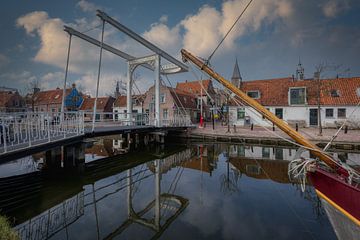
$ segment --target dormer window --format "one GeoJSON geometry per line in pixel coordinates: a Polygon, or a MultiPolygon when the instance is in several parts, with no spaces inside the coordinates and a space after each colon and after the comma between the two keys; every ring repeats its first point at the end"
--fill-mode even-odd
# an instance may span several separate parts
{"type": "Polygon", "coordinates": [[[260,92],[257,90],[253,91],[247,91],[247,95],[252,98],[255,99],[259,99],[260,97],[260,92]]]}
{"type": "Polygon", "coordinates": [[[337,90],[333,89],[333,91],[332,89],[330,93],[331,97],[340,97],[340,93],[339,90],[337,90]]]}
{"type": "Polygon", "coordinates": [[[306,87],[299,87],[295,88],[290,88],[289,91],[289,104],[292,105],[299,105],[306,104],[306,87]]]}
{"type": "Polygon", "coordinates": [[[356,91],[357,96],[360,98],[360,88],[357,88],[356,91]]]}

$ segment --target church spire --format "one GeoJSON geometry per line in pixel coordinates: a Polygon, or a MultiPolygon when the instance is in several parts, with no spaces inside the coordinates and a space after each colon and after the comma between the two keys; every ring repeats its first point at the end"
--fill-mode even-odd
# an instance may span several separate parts
{"type": "Polygon", "coordinates": [[[299,61],[298,66],[296,72],[296,76],[297,80],[303,80],[304,78],[304,69],[301,63],[300,57],[299,56],[299,61]]]}
{"type": "Polygon", "coordinates": [[[241,87],[242,79],[239,68],[237,58],[236,59],[233,72],[231,80],[232,84],[236,86],[238,88],[240,88],[241,87]]]}

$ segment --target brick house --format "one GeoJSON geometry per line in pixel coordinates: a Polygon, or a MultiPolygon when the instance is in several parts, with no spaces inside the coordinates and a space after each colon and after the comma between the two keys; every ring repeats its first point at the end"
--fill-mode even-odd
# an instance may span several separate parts
{"type": "MultiPolygon", "coordinates": [[[[27,107],[30,111],[39,112],[51,112],[56,113],[61,112],[62,101],[63,95],[63,89],[58,88],[50,90],[42,91],[38,88],[34,88],[34,93],[26,95],[26,103],[27,107]]],[[[75,111],[79,108],[83,101],[83,97],[81,93],[77,91],[75,83],[71,88],[66,89],[65,94],[66,92],[65,101],[65,111],[75,111]]]]}
{"type": "MultiPolygon", "coordinates": [[[[112,119],[113,105],[115,98],[114,98],[110,96],[108,97],[98,97],[97,102],[97,106],[96,113],[97,111],[96,120],[99,120],[112,119]]],[[[80,111],[84,111],[84,115],[85,121],[89,121],[92,120],[94,104],[95,102],[95,98],[84,98],[84,99],[79,109],[80,111]]]]}
{"type": "MultiPolygon", "coordinates": [[[[186,112],[190,117],[191,121],[193,122],[197,121],[197,117],[199,116],[200,110],[197,103],[197,99],[194,95],[176,88],[172,88],[162,85],[160,87],[160,117],[161,121],[165,122],[173,119],[177,116],[182,116],[184,111],[182,109],[184,108],[186,112]]],[[[146,95],[143,106],[145,110],[145,112],[149,114],[150,122],[155,120],[155,89],[153,85],[145,94],[146,95]]]]}
{"type": "MultiPolygon", "coordinates": [[[[242,82],[240,89],[256,100],[280,118],[291,124],[297,123],[301,126],[318,126],[318,120],[317,99],[319,82],[313,79],[301,79],[297,80],[292,77],[285,78],[250,81],[242,82]]],[[[360,109],[350,116],[353,111],[358,107],[357,105],[360,101],[360,77],[353,77],[351,78],[344,78],[326,79],[320,80],[320,92],[321,118],[322,126],[327,127],[336,127],[348,118],[348,125],[355,128],[360,128],[360,109]]],[[[233,103],[230,107],[230,121],[234,124],[239,125],[243,125],[247,123],[253,123],[259,125],[267,126],[271,125],[268,121],[264,119],[258,114],[256,114],[248,108],[244,108],[233,103]]]]}
{"type": "Polygon", "coordinates": [[[0,89],[0,112],[22,112],[26,110],[26,106],[24,98],[18,93],[17,89],[2,87],[0,89]]]}
{"type": "MultiPolygon", "coordinates": [[[[115,120],[120,119],[124,119],[126,118],[127,108],[127,97],[125,96],[118,96],[115,100],[113,104],[113,113],[114,113],[113,117],[115,120]]],[[[147,97],[143,94],[141,95],[136,95],[132,96],[132,103],[133,113],[144,113],[144,105],[143,107],[145,97],[147,97]]]]}
{"type": "MultiPolygon", "coordinates": [[[[219,108],[221,105],[221,95],[217,93],[216,89],[214,89],[212,82],[210,79],[206,79],[208,80],[187,81],[179,83],[178,82],[175,88],[188,93],[196,97],[197,106],[200,110],[200,105],[202,100],[203,102],[203,117],[208,120],[212,119],[211,118],[211,114],[210,109],[212,107],[219,108]],[[201,86],[202,84],[203,88],[201,86]]],[[[196,119],[200,119],[200,111],[199,114],[196,118],[196,119]]]]}

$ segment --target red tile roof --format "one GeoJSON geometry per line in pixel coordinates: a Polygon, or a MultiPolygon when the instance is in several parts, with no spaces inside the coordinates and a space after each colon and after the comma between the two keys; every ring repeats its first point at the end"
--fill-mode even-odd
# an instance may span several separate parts
{"type": "MultiPolygon", "coordinates": [[[[127,101],[127,97],[125,96],[121,96],[117,97],[114,103],[114,107],[126,107],[127,101]]],[[[145,95],[143,94],[141,95],[135,95],[131,98],[136,99],[136,104],[134,105],[141,105],[141,102],[143,102],[145,98],[145,95]]]]}
{"type": "MultiPolygon", "coordinates": [[[[61,104],[62,102],[63,89],[57,89],[53,90],[41,91],[34,94],[34,105],[38,105],[57,104],[61,104]]],[[[66,89],[66,95],[70,93],[71,91],[70,87],[69,89],[66,89]]]]}
{"type": "Polygon", "coordinates": [[[12,92],[6,91],[1,91],[0,94],[0,107],[3,108],[7,107],[9,103],[9,102],[14,95],[15,95],[17,94],[12,92]]]}
{"type": "MultiPolygon", "coordinates": [[[[110,97],[99,97],[97,100],[97,110],[108,111],[113,111],[110,109],[112,106],[113,101],[114,103],[114,98],[110,97]]],[[[95,98],[84,98],[84,100],[81,106],[80,105],[80,110],[85,111],[92,110],[94,106],[95,98]]]]}
{"type": "Polygon", "coordinates": [[[179,89],[173,88],[168,87],[169,90],[174,101],[179,108],[181,108],[183,107],[187,109],[197,109],[196,97],[193,95],[183,91],[179,89]]]}
{"type": "MultiPolygon", "coordinates": [[[[197,81],[185,82],[177,83],[176,88],[177,89],[190,93],[198,95],[201,94],[201,80],[199,80],[197,81]]],[[[206,91],[211,92],[212,92],[212,83],[210,79],[206,79],[208,80],[202,80],[202,84],[206,91]]],[[[204,93],[203,91],[203,95],[206,95],[205,91],[204,93]]]]}
{"type": "MultiPolygon", "coordinates": [[[[260,91],[260,98],[255,100],[265,106],[289,106],[288,94],[289,88],[296,87],[306,87],[307,105],[317,105],[317,87],[318,89],[317,81],[313,79],[299,80],[294,80],[290,77],[286,78],[272,79],[264,80],[246,81],[242,83],[241,90],[245,92],[252,91],[260,91]]],[[[360,77],[354,77],[350,78],[327,79],[321,80],[321,105],[355,105],[360,101],[360,97],[356,93],[357,89],[360,88],[360,77]],[[331,91],[336,89],[339,93],[339,97],[335,97],[331,96],[331,91]]]]}

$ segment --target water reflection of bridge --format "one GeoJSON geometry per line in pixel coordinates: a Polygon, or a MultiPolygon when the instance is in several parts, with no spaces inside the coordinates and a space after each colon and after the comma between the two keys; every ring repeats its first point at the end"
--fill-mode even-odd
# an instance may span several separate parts
{"type": "MultiPolygon", "coordinates": [[[[99,235],[101,226],[99,223],[98,206],[101,202],[122,191],[127,191],[127,199],[128,217],[124,220],[122,224],[109,234],[106,238],[111,238],[119,234],[134,222],[154,231],[154,237],[159,237],[171,223],[187,206],[188,200],[175,194],[174,188],[168,190],[168,192],[161,191],[161,175],[168,171],[171,167],[178,167],[193,155],[191,149],[187,149],[176,153],[165,156],[161,159],[154,160],[153,164],[141,164],[138,162],[132,165],[129,162],[122,167],[129,169],[119,173],[102,169],[102,161],[99,161],[98,165],[94,162],[82,178],[76,180],[81,180],[80,183],[87,182],[91,188],[84,188],[89,190],[81,190],[80,192],[18,225],[14,228],[19,232],[21,239],[46,239],[57,234],[61,231],[66,234],[66,238],[70,238],[71,233],[68,230],[69,226],[76,223],[78,219],[84,217],[84,211],[92,207],[95,214],[98,240],[104,237],[99,235]],[[132,202],[136,192],[141,188],[141,181],[154,176],[154,200],[150,201],[145,208],[139,211],[134,210],[132,202]],[[95,182],[108,177],[113,181],[104,183],[95,187],[95,182]],[[147,217],[152,210],[154,213],[154,218],[147,217]]],[[[173,187],[179,180],[182,175],[175,175],[173,187]]],[[[74,183],[75,187],[79,184],[74,183]]]]}

